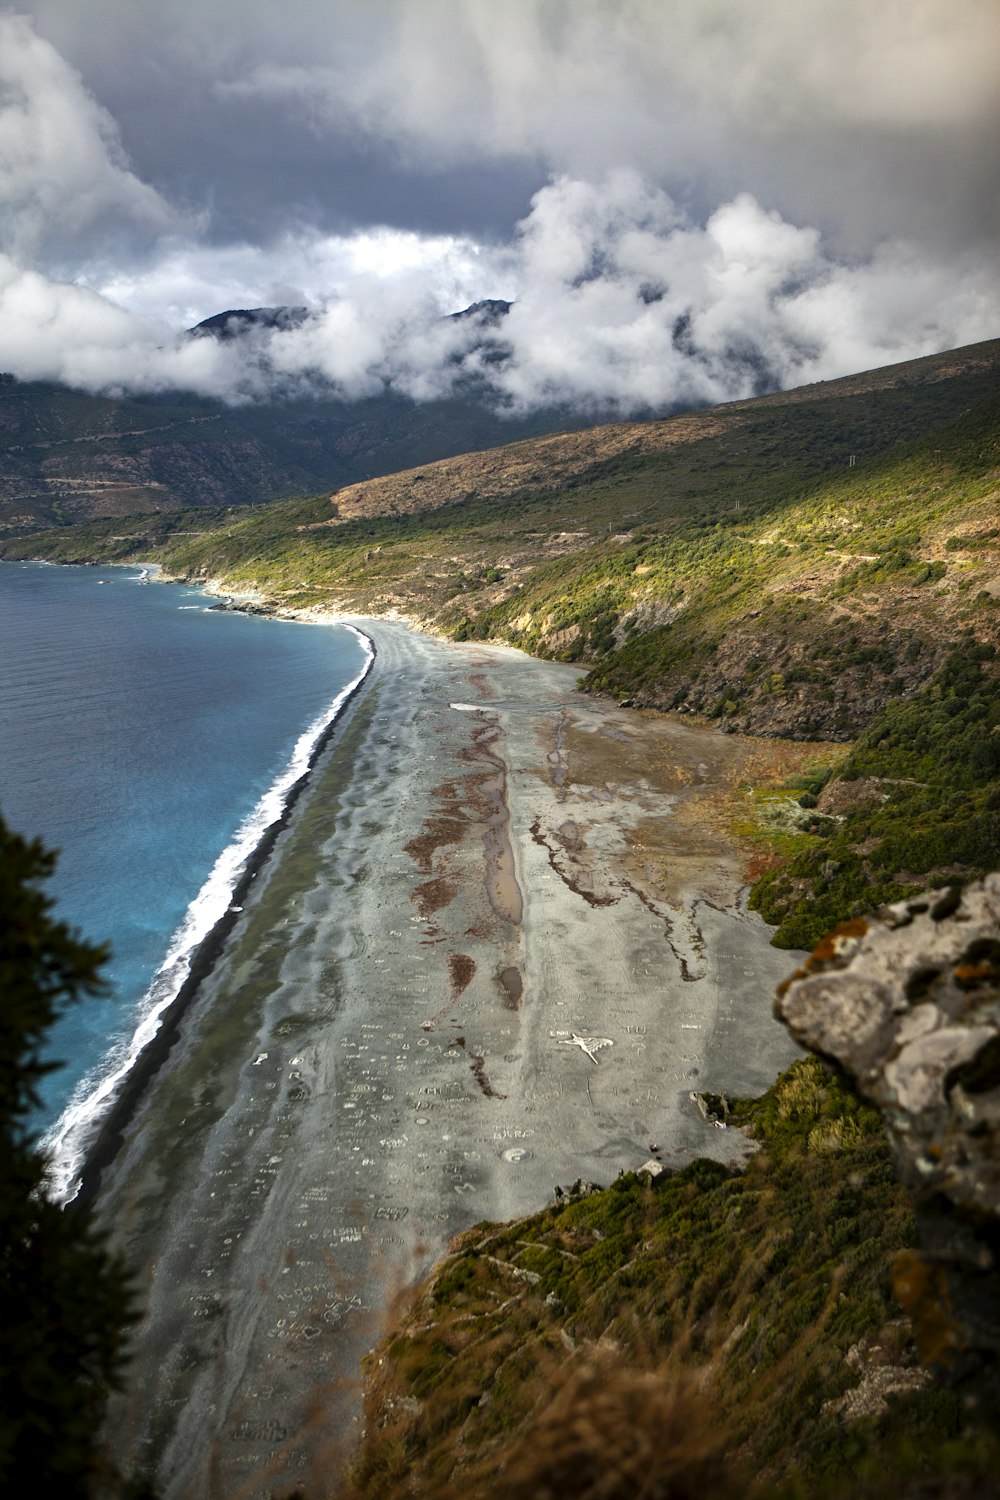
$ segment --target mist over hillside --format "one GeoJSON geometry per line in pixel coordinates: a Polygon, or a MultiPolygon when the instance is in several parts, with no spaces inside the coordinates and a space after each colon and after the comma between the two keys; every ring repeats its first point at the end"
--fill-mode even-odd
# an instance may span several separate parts
{"type": "MultiPolygon", "coordinates": [[[[232,406],[211,399],[178,394],[133,399],[95,396],[44,382],[24,382],[0,375],[0,534],[82,522],[94,518],[171,511],[181,506],[244,505],[347,484],[422,463],[542,433],[586,425],[589,420],[565,409],[543,410],[519,417],[499,415],[473,394],[419,403],[392,393],[351,402],[330,396],[232,406]]],[[[223,314],[223,328],[229,328],[233,314],[223,314]]]]}

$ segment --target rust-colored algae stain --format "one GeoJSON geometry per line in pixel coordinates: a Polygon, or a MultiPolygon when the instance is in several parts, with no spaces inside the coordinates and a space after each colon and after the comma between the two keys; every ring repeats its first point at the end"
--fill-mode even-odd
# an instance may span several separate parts
{"type": "MultiPolygon", "coordinates": [[[[481,826],[484,849],[484,882],[489,903],[496,916],[516,926],[522,919],[523,904],[509,832],[509,813],[506,796],[506,764],[491,748],[501,732],[495,723],[481,725],[472,735],[472,743],[459,749],[459,757],[468,764],[486,763],[485,768],[472,770],[433,789],[439,808],[424,820],[422,832],[405,844],[405,851],[429,879],[415,888],[411,895],[423,919],[450,903],[457,893],[457,883],[446,875],[436,857],[439,851],[461,845],[470,824],[481,826]]],[[[473,683],[486,691],[484,676],[481,684],[473,683]]]]}
{"type": "Polygon", "coordinates": [[[963,963],[954,968],[953,975],[956,982],[961,988],[973,988],[996,979],[996,974],[992,964],[988,961],[977,964],[963,963]]]}
{"type": "Polygon", "coordinates": [[[463,777],[460,782],[448,781],[433,789],[432,794],[441,805],[439,810],[424,820],[422,832],[404,845],[404,850],[428,879],[414,888],[411,895],[421,918],[426,919],[449,904],[456,896],[458,887],[455,881],[444,873],[447,868],[447,856],[435,866],[438,852],[460,846],[470,821],[479,821],[479,809],[475,806],[480,790],[474,777],[463,777]]]}
{"type": "Polygon", "coordinates": [[[468,986],[475,974],[477,966],[474,960],[468,955],[460,953],[452,953],[449,957],[449,967],[453,999],[457,998],[468,986]]]}
{"type": "Polygon", "coordinates": [[[450,904],[457,894],[457,887],[452,880],[439,876],[431,879],[414,888],[411,895],[421,917],[426,918],[450,904]]]}
{"type": "Polygon", "coordinates": [[[424,831],[402,846],[422,871],[429,873],[432,867],[433,856],[438,849],[460,843],[464,833],[465,824],[459,817],[443,815],[437,817],[429,818],[424,821],[424,831]]]}
{"type": "Polygon", "coordinates": [[[862,918],[853,918],[838,925],[818,942],[806,963],[806,967],[845,959],[852,953],[858,942],[869,931],[869,924],[862,918]]]}
{"type": "Polygon", "coordinates": [[[869,923],[864,918],[854,918],[840,924],[820,940],[801,966],[777,986],[775,993],[777,999],[783,998],[794,983],[824,969],[832,963],[840,967],[846,966],[860,941],[869,930],[869,923]]]}
{"type": "Polygon", "coordinates": [[[485,1071],[485,1057],[481,1055],[473,1055],[470,1060],[473,1074],[483,1094],[488,1098],[501,1100],[507,1097],[494,1089],[485,1071]]]}
{"type": "Polygon", "coordinates": [[[454,1007],[455,1002],[468,986],[477,971],[477,964],[469,955],[461,953],[451,953],[448,959],[451,992],[447,1001],[434,1015],[421,1022],[421,1029],[428,1032],[434,1031],[454,1007]]]}

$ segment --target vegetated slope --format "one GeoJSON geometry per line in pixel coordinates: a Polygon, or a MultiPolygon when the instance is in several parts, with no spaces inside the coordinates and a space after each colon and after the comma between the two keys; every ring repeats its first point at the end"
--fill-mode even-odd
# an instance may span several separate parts
{"type": "Polygon", "coordinates": [[[66,560],[156,557],[175,575],[209,579],[291,609],[397,610],[461,639],[491,638],[582,665],[586,687],[643,705],[709,714],[725,729],[845,742],[866,735],[856,755],[830,784],[794,788],[820,804],[796,810],[780,841],[794,862],[756,887],[754,899],[788,945],[807,946],[832,922],[920,888],[961,880],[1000,864],[1000,743],[996,646],[1000,637],[1000,341],[848,379],[649,424],[618,424],[454,459],[320,496],[254,509],[143,518],[8,542],[1,552],[66,560]],[[930,747],[915,771],[907,748],[918,741],[930,747]]]}
{"type": "Polygon", "coordinates": [[[612,425],[449,460],[319,497],[256,509],[252,514],[205,514],[192,536],[189,515],[6,543],[5,555],[120,559],[154,553],[170,571],[254,589],[284,607],[394,608],[459,638],[496,638],[589,668],[588,686],[653,707],[696,709],[747,732],[850,739],[888,702],[928,681],[967,626],[978,640],[995,637],[1000,580],[1000,341],[858,377],[653,423],[612,425]]]}
{"type": "Polygon", "coordinates": [[[550,411],[523,418],[502,418],[473,398],[418,404],[390,396],[353,403],[335,400],[291,401],[233,407],[180,394],[160,398],[120,399],[96,397],[48,384],[0,376],[0,531],[22,532],[96,518],[151,514],[191,506],[247,504],[334,486],[522,436],[575,425],[570,413],[550,411]]]}
{"type": "Polygon", "coordinates": [[[837,923],[930,888],[960,884],[1000,867],[1000,661],[993,645],[976,642],[969,633],[930,682],[910,698],[892,701],[870,724],[834,776],[820,774],[803,785],[796,834],[783,836],[784,858],[754,884],[750,904],[778,929],[773,940],[778,947],[810,948],[837,923]]]}
{"type": "Polygon", "coordinates": [[[655,1185],[640,1173],[621,1177],[602,1193],[558,1200],[547,1211],[505,1226],[481,1225],[461,1237],[368,1364],[365,1434],[347,1493],[354,1499],[410,1494],[524,1497],[542,1494],[609,1496],[872,1496],[946,1492],[920,1486],[949,1476],[963,1496],[956,1474],[988,1475],[1000,1456],[995,1437],[970,1433],[968,1411],[922,1372],[889,1283],[897,1255],[896,1289],[905,1300],[906,1250],[915,1240],[908,1195],[895,1180],[880,1115],[858,1103],[814,1057],[794,1065],[760,1101],[734,1104],[728,1127],[743,1126],[761,1148],[741,1174],[704,1160],[655,1185]]]}

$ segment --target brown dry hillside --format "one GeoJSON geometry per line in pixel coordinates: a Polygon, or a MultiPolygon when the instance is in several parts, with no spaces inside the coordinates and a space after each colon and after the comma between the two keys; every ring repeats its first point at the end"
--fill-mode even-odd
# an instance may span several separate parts
{"type": "Polygon", "coordinates": [[[721,435],[740,422],[736,408],[715,408],[708,411],[649,422],[612,423],[576,432],[556,434],[445,460],[346,487],[331,497],[336,513],[325,525],[370,516],[414,514],[469,500],[503,498],[537,487],[561,489],[611,459],[665,452],[674,447],[721,435]]]}
{"type": "Polygon", "coordinates": [[[995,371],[1000,361],[1000,341],[990,341],[937,355],[706,410],[657,420],[610,423],[579,431],[558,433],[446,459],[346,486],[331,496],[334,511],[329,520],[311,523],[314,527],[367,517],[417,514],[460,502],[505,498],[530,489],[563,489],[608,461],[667,453],[670,449],[736,434],[750,415],[757,419],[770,408],[826,400],[833,401],[906,386],[940,384],[958,376],[995,371]]]}

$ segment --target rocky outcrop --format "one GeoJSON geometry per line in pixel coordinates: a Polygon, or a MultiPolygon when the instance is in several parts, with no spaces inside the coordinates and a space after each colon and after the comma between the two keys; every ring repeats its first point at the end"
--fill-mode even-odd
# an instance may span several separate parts
{"type": "Polygon", "coordinates": [[[823,1404],[823,1412],[839,1418],[844,1424],[882,1415],[888,1411],[893,1397],[919,1391],[930,1379],[929,1372],[912,1364],[899,1364],[878,1344],[862,1339],[848,1350],[844,1364],[858,1377],[858,1382],[842,1395],[823,1404]]]}
{"type": "MultiPolygon", "coordinates": [[[[724,732],[845,742],[855,739],[891,700],[915,694],[942,664],[950,637],[947,631],[930,628],[925,590],[885,584],[871,613],[850,614],[833,606],[821,590],[817,599],[800,598],[793,618],[773,599],[730,625],[706,655],[695,644],[659,676],[630,687],[639,706],[704,714],[714,718],[724,732]]],[[[637,614],[635,622],[640,631],[650,630],[669,619],[646,621],[637,614]]],[[[835,589],[833,571],[824,578],[823,591],[835,589]]],[[[622,627],[633,623],[632,613],[622,615],[622,627]]],[[[598,664],[593,677],[599,688],[601,670],[598,664]]],[[[617,674],[609,690],[620,691],[617,674]]],[[[683,610],[673,609],[672,618],[683,616],[683,610]]]]}
{"type": "Polygon", "coordinates": [[[889,907],[878,916],[845,923],[820,943],[805,964],[777,993],[774,1009],[799,1042],[835,1062],[849,1075],[859,1093],[882,1111],[902,1178],[914,1189],[921,1249],[896,1259],[893,1281],[896,1297],[912,1318],[923,1356],[974,1401],[1000,1411],[1000,873],[959,892],[957,888],[889,907]]]}

